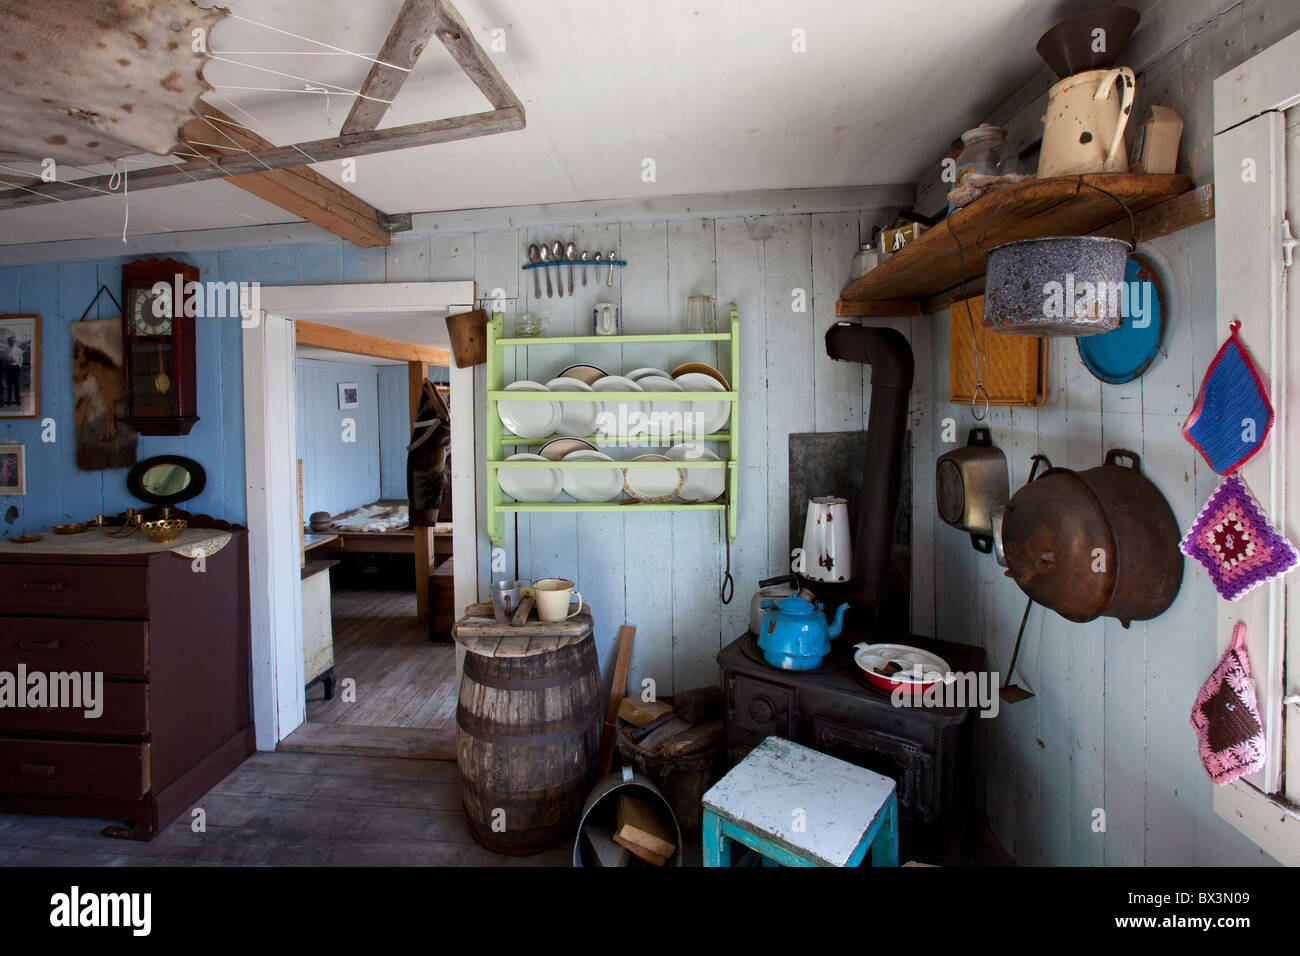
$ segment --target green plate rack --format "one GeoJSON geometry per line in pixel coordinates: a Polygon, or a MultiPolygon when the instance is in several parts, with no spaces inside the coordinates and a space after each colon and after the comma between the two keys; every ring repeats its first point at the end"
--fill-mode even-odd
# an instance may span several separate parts
{"type": "MultiPolygon", "coordinates": [[[[506,513],[689,511],[727,511],[727,536],[732,542],[736,538],[739,440],[739,362],[738,311],[734,302],[729,308],[729,331],[697,334],[641,334],[508,338],[503,335],[504,315],[495,313],[487,327],[487,405],[486,416],[487,448],[494,457],[486,461],[490,540],[497,546],[503,545],[506,513]],[[671,502],[655,503],[620,501],[593,503],[566,501],[525,503],[507,500],[496,476],[500,468],[610,468],[605,462],[506,462],[500,452],[508,447],[542,445],[552,438],[526,439],[506,433],[496,408],[499,401],[594,401],[590,395],[580,392],[543,392],[505,391],[503,350],[514,347],[538,347],[568,345],[631,345],[639,343],[726,343],[729,347],[729,391],[690,393],[689,401],[727,401],[732,405],[727,430],[697,439],[727,445],[727,455],[722,461],[615,462],[621,468],[726,468],[727,478],[723,500],[704,503],[671,502]]],[[[598,401],[685,401],[681,392],[601,392],[598,401]]],[[[641,445],[642,441],[583,435],[592,444],[641,445]]],[[[656,437],[658,442],[692,439],[696,436],[656,437]]]]}

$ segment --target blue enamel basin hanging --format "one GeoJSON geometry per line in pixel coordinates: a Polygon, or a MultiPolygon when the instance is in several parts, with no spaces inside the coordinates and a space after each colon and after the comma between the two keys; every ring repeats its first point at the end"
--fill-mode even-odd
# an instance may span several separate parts
{"type": "Polygon", "coordinates": [[[1131,255],[1126,262],[1125,281],[1128,291],[1128,307],[1124,309],[1120,327],[1103,334],[1075,338],[1080,357],[1087,369],[1097,378],[1109,384],[1122,384],[1135,380],[1145,373],[1159,351],[1163,332],[1163,307],[1160,287],[1153,269],[1139,257],[1131,255]]]}

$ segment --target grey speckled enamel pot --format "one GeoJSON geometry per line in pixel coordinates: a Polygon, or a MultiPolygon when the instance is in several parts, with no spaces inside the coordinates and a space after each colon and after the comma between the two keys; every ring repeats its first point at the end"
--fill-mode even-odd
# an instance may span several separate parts
{"type": "Polygon", "coordinates": [[[1126,263],[1130,248],[1127,241],[1104,237],[1050,237],[1015,241],[994,247],[988,251],[983,326],[1002,334],[1037,336],[1073,336],[1102,334],[1120,326],[1126,263]]]}

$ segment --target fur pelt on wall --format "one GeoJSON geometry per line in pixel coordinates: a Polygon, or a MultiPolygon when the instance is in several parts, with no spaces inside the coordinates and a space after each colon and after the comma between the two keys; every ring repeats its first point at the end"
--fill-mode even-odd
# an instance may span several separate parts
{"type": "Polygon", "coordinates": [[[450,485],[450,473],[448,467],[448,453],[450,445],[450,416],[448,408],[441,395],[430,381],[425,380],[416,421],[412,428],[412,440],[408,448],[407,477],[410,523],[411,527],[429,527],[437,523],[445,494],[450,485]]]}
{"type": "Polygon", "coordinates": [[[89,471],[131,467],[137,461],[137,433],[132,427],[118,422],[118,417],[125,414],[125,406],[121,320],[115,318],[75,322],[71,325],[73,348],[73,383],[76,461],[78,468],[89,471]]]}

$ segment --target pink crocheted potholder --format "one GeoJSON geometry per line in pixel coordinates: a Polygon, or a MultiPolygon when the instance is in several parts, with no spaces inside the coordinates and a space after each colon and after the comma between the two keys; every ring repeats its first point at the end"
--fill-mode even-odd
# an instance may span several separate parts
{"type": "Polygon", "coordinates": [[[1200,689],[1191,713],[1191,723],[1199,738],[1199,754],[1205,770],[1215,784],[1224,785],[1262,768],[1264,764],[1265,747],[1249,660],[1244,645],[1246,630],[1245,623],[1237,622],[1229,645],[1210,677],[1200,689]]]}

